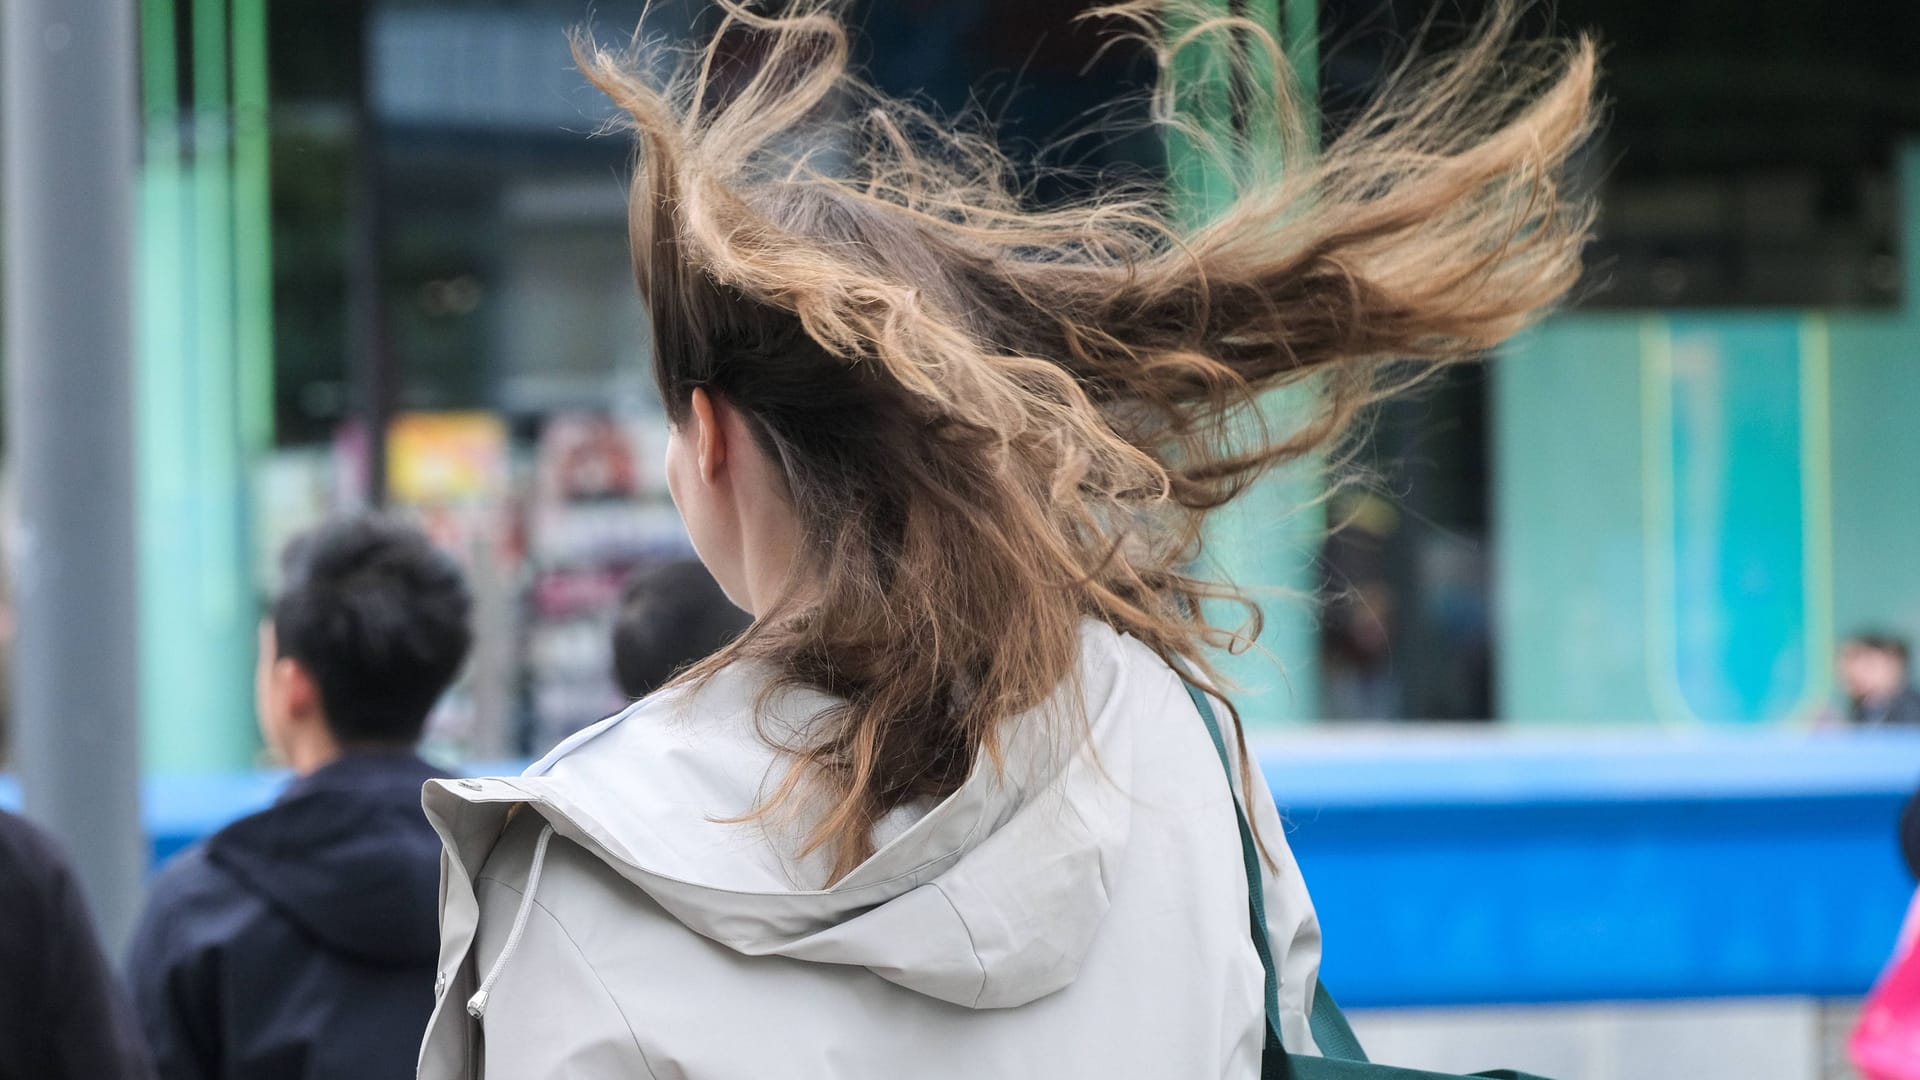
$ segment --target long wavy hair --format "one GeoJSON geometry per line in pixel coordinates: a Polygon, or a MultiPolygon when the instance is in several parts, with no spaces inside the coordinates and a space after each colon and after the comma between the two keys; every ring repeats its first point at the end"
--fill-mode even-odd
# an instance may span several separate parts
{"type": "Polygon", "coordinates": [[[905,802],[952,793],[976,767],[999,767],[1006,722],[1041,706],[1075,673],[1081,620],[1096,618],[1211,681],[1210,648],[1244,648],[1259,632],[1257,608],[1236,628],[1212,624],[1204,600],[1238,597],[1233,587],[1196,575],[1205,518],[1274,467],[1324,453],[1410,368],[1475,358],[1540,316],[1576,282],[1593,212],[1560,178],[1594,121],[1595,52],[1586,40],[1515,43],[1512,6],[1501,4],[1460,49],[1404,63],[1377,100],[1316,151],[1283,54],[1269,28],[1181,0],[1135,0],[1088,13],[1149,46],[1162,71],[1151,113],[1211,160],[1232,191],[1204,224],[1183,227],[1164,189],[1109,190],[1063,206],[1035,207],[989,135],[881,95],[848,71],[848,37],[834,0],[795,0],[773,15],[721,0],[721,26],[663,76],[658,45],[614,50],[576,39],[579,66],[617,105],[638,141],[629,212],[634,271],[651,319],[657,382],[671,422],[683,422],[695,387],[732,403],[781,472],[804,537],[789,589],[741,638],[683,677],[695,681],[746,658],[776,673],[772,687],[816,687],[839,702],[780,744],[792,764],[757,814],[805,808],[805,853],[825,851],[837,880],[871,854],[874,823],[905,802]],[[1195,55],[1228,56],[1238,123],[1194,124],[1187,72],[1195,55]],[[1261,410],[1262,394],[1298,385],[1286,424],[1261,410]]]}

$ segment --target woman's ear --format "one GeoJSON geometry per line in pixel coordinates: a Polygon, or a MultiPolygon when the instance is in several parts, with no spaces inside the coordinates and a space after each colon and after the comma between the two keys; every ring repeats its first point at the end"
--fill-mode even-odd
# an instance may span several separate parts
{"type": "Polygon", "coordinates": [[[727,437],[721,426],[718,409],[722,407],[704,388],[695,388],[690,395],[690,420],[698,470],[702,481],[713,483],[727,464],[727,437]]]}

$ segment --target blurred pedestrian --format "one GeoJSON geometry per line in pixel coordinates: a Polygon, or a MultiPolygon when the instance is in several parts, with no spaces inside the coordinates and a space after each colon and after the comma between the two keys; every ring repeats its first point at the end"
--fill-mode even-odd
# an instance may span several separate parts
{"type": "MultiPolygon", "coordinates": [[[[1556,301],[1575,281],[1591,215],[1558,178],[1591,118],[1592,50],[1570,46],[1522,82],[1495,29],[1315,157],[1226,174],[1248,186],[1195,231],[1161,217],[1164,200],[1129,191],[1042,213],[1022,208],[1021,175],[974,133],[954,132],[850,79],[838,5],[724,5],[733,16],[670,86],[651,56],[579,49],[588,76],[625,110],[640,143],[628,224],[668,429],[664,475],[700,559],[755,626],[633,708],[569,739],[521,777],[429,783],[425,804],[447,839],[440,999],[422,1051],[421,1080],[485,1077],[1088,1078],[1256,1077],[1312,1052],[1320,929],[1276,807],[1233,714],[1205,697],[1213,649],[1231,636],[1206,620],[1232,588],[1194,575],[1205,520],[1273,466],[1318,456],[1378,394],[1386,360],[1474,358],[1556,301]],[[1266,389],[1311,386],[1265,424],[1243,422],[1266,389]]],[[[1295,130],[1294,95],[1254,80],[1241,130],[1256,146],[1295,130]]],[[[1175,5],[1125,4],[1150,36],[1175,5]]],[[[1257,38],[1254,20],[1217,20],[1257,38]]]]}
{"type": "Polygon", "coordinates": [[[1910,673],[1911,650],[1905,638],[1881,630],[1853,634],[1842,645],[1837,664],[1838,681],[1848,700],[1848,718],[1856,726],[1920,725],[1920,692],[1912,685],[1910,673]]]}
{"type": "Polygon", "coordinates": [[[22,818],[0,810],[0,1080],[143,1080],[154,1075],[138,1025],[102,952],[76,877],[50,837],[22,818]]]}
{"type": "Polygon", "coordinates": [[[653,564],[639,571],[627,585],[615,624],[612,650],[616,681],[622,693],[634,699],[644,698],[666,684],[675,673],[719,650],[745,630],[752,620],[731,602],[698,559],[682,559],[653,564]]]}
{"type": "Polygon", "coordinates": [[[456,563],[415,529],[383,517],[362,516],[330,523],[292,541],[284,554],[285,583],[261,628],[256,693],[261,734],[296,777],[272,807],[236,822],[174,859],[157,876],[132,948],[129,978],[164,1080],[399,1080],[413,1075],[420,1035],[433,1003],[439,840],[419,809],[422,783],[443,774],[414,753],[428,714],[460,669],[470,645],[470,596],[456,563]]]}

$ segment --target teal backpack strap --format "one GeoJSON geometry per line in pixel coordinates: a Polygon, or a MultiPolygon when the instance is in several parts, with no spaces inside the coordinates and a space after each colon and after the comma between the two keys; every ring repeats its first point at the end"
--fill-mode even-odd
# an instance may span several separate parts
{"type": "Polygon", "coordinates": [[[1328,1058],[1367,1063],[1367,1057],[1349,1023],[1324,984],[1317,984],[1310,1019],[1310,1028],[1321,1055],[1328,1058]]]}
{"type": "MultiPolygon", "coordinates": [[[[1247,816],[1236,795],[1234,802],[1248,888],[1251,936],[1265,972],[1266,1041],[1262,1069],[1263,1080],[1281,1080],[1289,1075],[1286,1055],[1279,1038],[1278,969],[1273,960],[1265,913],[1263,879],[1258,848],[1247,816]]],[[[1322,1057],[1362,1063],[1368,1060],[1346,1018],[1324,985],[1316,986],[1309,1026],[1322,1057]]],[[[1205,724],[1233,791],[1233,768],[1220,725],[1207,695],[1183,676],[1187,692],[1205,724]]]]}
{"type": "MultiPolygon", "coordinates": [[[[1277,971],[1267,933],[1260,856],[1246,812],[1236,794],[1234,800],[1248,888],[1251,937],[1265,972],[1266,1032],[1260,1072],[1262,1080],[1469,1080],[1451,1075],[1370,1064],[1348,1022],[1324,984],[1316,986],[1308,1023],[1320,1056],[1288,1057],[1280,1038],[1277,971]]],[[[1208,697],[1180,672],[1188,693],[1206,726],[1233,791],[1234,772],[1221,728],[1208,697]]],[[[1531,1075],[1503,1069],[1470,1075],[1491,1080],[1542,1080],[1531,1075]]]]}
{"type": "MultiPolygon", "coordinates": [[[[1265,972],[1266,1039],[1262,1057],[1261,1080],[1284,1080],[1288,1077],[1287,1056],[1280,1039],[1280,1016],[1278,1000],[1278,973],[1272,955],[1267,929],[1259,852],[1248,820],[1236,794],[1234,801],[1248,888],[1251,937],[1265,972]]],[[[1206,726],[1227,776],[1230,795],[1234,792],[1232,766],[1221,729],[1207,696],[1191,682],[1183,678],[1187,691],[1206,726]]]]}

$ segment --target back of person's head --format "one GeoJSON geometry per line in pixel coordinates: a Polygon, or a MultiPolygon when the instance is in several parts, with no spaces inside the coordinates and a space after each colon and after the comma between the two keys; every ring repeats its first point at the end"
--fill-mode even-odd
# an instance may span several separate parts
{"type": "Polygon", "coordinates": [[[343,744],[410,744],[418,740],[431,709],[458,673],[471,643],[469,592],[458,564],[416,528],[387,515],[365,514],[331,521],[290,541],[282,556],[283,585],[269,612],[279,656],[299,662],[315,685],[329,730],[343,744]]]}
{"type": "Polygon", "coordinates": [[[1911,649],[1907,639],[1890,631],[1877,629],[1860,631],[1848,637],[1843,644],[1843,650],[1862,650],[1882,654],[1897,662],[1902,669],[1909,668],[1911,659],[1911,649]]]}
{"type": "Polygon", "coordinates": [[[750,618],[730,602],[708,571],[697,559],[682,559],[647,566],[635,575],[624,593],[613,636],[613,661],[616,680],[623,694],[635,698],[644,697],[668,682],[676,672],[716,652],[740,634],[750,624],[750,618]]]}
{"type": "Polygon", "coordinates": [[[1258,630],[1257,608],[1237,631],[1209,624],[1203,600],[1238,594],[1197,574],[1203,520],[1274,466],[1315,459],[1336,445],[1365,407],[1407,380],[1408,364],[1474,359],[1537,317],[1576,282],[1593,210],[1561,177],[1592,124],[1595,63],[1589,42],[1514,45],[1514,11],[1502,3],[1461,53],[1408,67],[1379,102],[1320,150],[1269,29],[1196,2],[1138,0],[1104,10],[1155,50],[1163,75],[1154,110],[1205,163],[1218,211],[1207,224],[1185,225],[1160,190],[1115,190],[1069,205],[1035,209],[993,141],[881,96],[847,72],[848,40],[833,0],[798,0],[773,17],[725,0],[721,29],[665,84],[655,63],[578,43],[580,65],[629,117],[639,146],[629,217],[636,276],[651,316],[656,379],[672,424],[684,427],[697,389],[743,414],[799,518],[800,549],[786,593],[693,678],[742,657],[845,701],[811,726],[767,812],[805,790],[826,807],[811,835],[843,874],[870,852],[872,823],[905,801],[951,793],[981,760],[997,759],[1002,721],[1045,703],[1075,668],[1081,619],[1094,617],[1205,674],[1209,646],[1245,647],[1258,630]],[[1232,59],[1233,107],[1185,124],[1173,107],[1205,98],[1172,78],[1208,51],[1232,59]],[[1285,410],[1263,411],[1263,396],[1296,385],[1285,410]]]}
{"type": "Polygon", "coordinates": [[[1855,632],[1842,642],[1836,666],[1838,680],[1847,697],[1857,703],[1878,705],[1894,697],[1908,685],[1910,678],[1910,646],[1905,638],[1893,632],[1876,628],[1855,632]]]}

